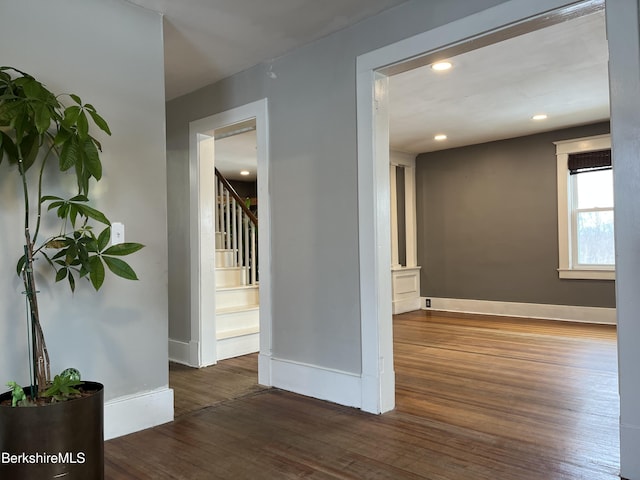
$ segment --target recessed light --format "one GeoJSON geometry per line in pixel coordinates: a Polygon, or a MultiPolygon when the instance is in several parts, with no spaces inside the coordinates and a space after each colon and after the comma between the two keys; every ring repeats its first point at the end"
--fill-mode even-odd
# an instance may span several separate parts
{"type": "Polygon", "coordinates": [[[442,61],[440,62],[434,63],[431,67],[433,70],[438,71],[443,71],[448,70],[452,68],[452,64],[450,62],[446,61],[442,61]]]}
{"type": "Polygon", "coordinates": [[[241,175],[246,176],[250,174],[251,173],[247,170],[242,170],[240,173],[241,175]]]}
{"type": "Polygon", "coordinates": [[[532,119],[537,121],[544,120],[548,118],[546,114],[536,114],[531,117],[532,119]]]}
{"type": "Polygon", "coordinates": [[[434,139],[437,141],[442,141],[447,139],[447,135],[443,134],[438,134],[434,136],[434,139]]]}

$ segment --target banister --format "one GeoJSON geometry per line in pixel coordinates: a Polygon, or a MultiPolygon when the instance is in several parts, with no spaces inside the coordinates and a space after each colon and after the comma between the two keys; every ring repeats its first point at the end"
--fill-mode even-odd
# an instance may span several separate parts
{"type": "Polygon", "coordinates": [[[241,198],[225,177],[215,167],[215,173],[216,177],[220,180],[225,187],[240,206],[243,211],[254,224],[254,225],[258,226],[258,220],[257,218],[246,205],[244,201],[241,198]]]}

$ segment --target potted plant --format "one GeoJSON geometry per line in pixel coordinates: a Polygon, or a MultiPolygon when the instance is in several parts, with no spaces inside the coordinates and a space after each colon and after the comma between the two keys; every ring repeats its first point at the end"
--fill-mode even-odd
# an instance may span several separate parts
{"type": "Polygon", "coordinates": [[[111,134],[108,124],[91,104],[85,103],[75,94],[56,96],[34,77],[13,67],[0,67],[0,163],[9,162],[2,167],[15,173],[20,186],[21,220],[15,231],[24,236],[24,250],[16,253],[16,270],[22,281],[28,307],[27,322],[30,335],[26,347],[30,353],[31,384],[21,387],[14,382],[9,383],[11,390],[0,397],[0,478],[103,478],[103,387],[100,383],[80,381],[78,370],[68,369],[52,379],[38,302],[35,259],[39,257],[38,272],[48,270],[57,282],[67,282],[72,292],[80,281],[86,280],[95,290],[99,290],[108,271],[126,279],[137,280],[136,272],[121,258],[143,248],[138,242],[110,245],[111,223],[103,213],[90,205],[90,186],[102,178],[101,144],[91,133],[96,127],[107,135],[111,134]],[[44,194],[44,179],[60,172],[74,180],[73,193],[68,197],[44,194]],[[61,224],[59,229],[53,230],[43,223],[48,214],[61,224]]]}

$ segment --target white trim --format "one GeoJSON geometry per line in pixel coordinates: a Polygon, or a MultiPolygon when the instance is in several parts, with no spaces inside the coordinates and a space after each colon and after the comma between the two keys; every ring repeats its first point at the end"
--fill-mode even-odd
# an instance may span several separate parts
{"type": "Polygon", "coordinates": [[[424,304],[424,301],[419,297],[414,297],[414,298],[398,300],[393,300],[393,314],[395,315],[404,313],[414,311],[420,310],[424,304]]]}
{"type": "Polygon", "coordinates": [[[582,269],[584,268],[576,269],[564,269],[558,268],[559,278],[566,279],[582,279],[605,280],[615,280],[616,270],[606,269],[582,269]]]}
{"type": "Polygon", "coordinates": [[[559,262],[558,273],[560,279],[582,279],[615,280],[615,269],[607,268],[598,269],[576,268],[572,266],[572,246],[574,242],[571,236],[571,204],[570,193],[572,189],[570,185],[570,176],[568,170],[568,160],[569,154],[607,149],[611,149],[611,138],[610,133],[587,137],[553,142],[556,146],[557,172],[558,244],[559,262]]]}
{"type": "Polygon", "coordinates": [[[361,380],[358,375],[337,370],[323,368],[313,365],[273,358],[271,362],[273,386],[279,388],[315,398],[353,407],[361,407],[361,380]]]}
{"type": "Polygon", "coordinates": [[[249,354],[257,352],[259,349],[259,333],[253,328],[249,328],[245,329],[239,329],[228,334],[234,336],[218,335],[217,349],[218,353],[218,360],[222,360],[235,357],[249,354]]]}
{"type": "Polygon", "coordinates": [[[174,395],[172,389],[166,387],[160,389],[121,397],[105,402],[104,409],[104,438],[107,440],[173,421],[174,417],[174,395]]]}
{"type": "Polygon", "coordinates": [[[396,166],[400,166],[404,167],[415,168],[415,161],[416,155],[404,152],[392,150],[390,153],[390,164],[396,166]]]}
{"type": "MultiPolygon", "coordinates": [[[[202,366],[217,363],[215,328],[215,321],[205,323],[205,319],[215,319],[215,296],[204,292],[213,292],[215,288],[215,271],[203,272],[201,268],[201,260],[206,258],[209,265],[214,266],[215,258],[215,235],[208,226],[214,222],[214,203],[207,200],[213,196],[214,188],[213,164],[202,166],[198,155],[199,141],[198,136],[211,136],[214,130],[255,118],[257,138],[258,198],[260,225],[258,244],[260,255],[260,288],[259,292],[260,304],[260,354],[270,356],[272,345],[271,335],[272,321],[271,277],[270,191],[269,183],[268,105],[267,98],[198,120],[190,122],[190,183],[191,261],[191,342],[198,345],[199,350],[197,366],[202,366]]],[[[264,363],[259,363],[259,382],[264,385],[270,385],[270,370],[260,371],[264,363]]]]}
{"type": "Polygon", "coordinates": [[[425,310],[436,310],[461,313],[482,314],[501,316],[534,318],[539,319],[605,324],[616,324],[616,308],[575,306],[492,301],[427,297],[431,299],[431,308],[425,310]]]}
{"type": "Polygon", "coordinates": [[[388,114],[387,103],[387,78],[376,71],[388,66],[469,41],[470,39],[575,3],[567,0],[509,0],[491,8],[359,56],[357,60],[357,79],[358,217],[360,276],[360,303],[362,350],[362,410],[378,413],[392,409],[395,403],[395,381],[392,366],[393,350],[391,320],[391,292],[389,212],[390,199],[388,174],[389,170],[388,114]]]}
{"type": "Polygon", "coordinates": [[[168,345],[169,361],[193,367],[198,367],[198,363],[197,363],[199,347],[197,342],[185,342],[172,339],[169,339],[168,345]]]}

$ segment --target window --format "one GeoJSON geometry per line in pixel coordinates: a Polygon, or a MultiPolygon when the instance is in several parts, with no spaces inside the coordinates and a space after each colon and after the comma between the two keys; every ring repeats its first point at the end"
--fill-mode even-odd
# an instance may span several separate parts
{"type": "Polygon", "coordinates": [[[559,278],[584,279],[615,279],[615,273],[613,186],[611,163],[610,135],[599,136],[556,142],[558,192],[559,278]]]}

